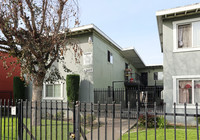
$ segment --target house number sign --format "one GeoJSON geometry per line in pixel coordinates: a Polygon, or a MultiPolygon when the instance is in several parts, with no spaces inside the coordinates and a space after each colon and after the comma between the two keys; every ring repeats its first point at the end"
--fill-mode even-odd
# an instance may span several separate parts
{"type": "Polygon", "coordinates": [[[16,106],[12,106],[11,109],[11,115],[16,115],[16,106]]]}

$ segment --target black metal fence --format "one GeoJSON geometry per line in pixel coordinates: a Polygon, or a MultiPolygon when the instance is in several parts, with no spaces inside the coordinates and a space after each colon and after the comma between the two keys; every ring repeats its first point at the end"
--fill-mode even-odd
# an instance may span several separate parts
{"type": "Polygon", "coordinates": [[[131,110],[131,104],[129,101],[127,110],[122,109],[122,104],[117,104],[113,101],[111,104],[89,103],[83,103],[77,102],[74,109],[74,105],[67,102],[49,101],[40,102],[22,101],[8,101],[7,106],[5,101],[0,101],[0,140],[20,140],[24,139],[37,140],[65,140],[74,139],[78,140],[82,139],[87,140],[106,140],[129,139],[172,139],[167,135],[169,129],[173,130],[173,139],[177,140],[177,131],[181,128],[183,130],[184,139],[188,139],[191,137],[187,134],[191,126],[188,126],[188,118],[194,118],[195,124],[191,129],[194,131],[195,139],[199,140],[199,117],[200,117],[198,105],[197,103],[192,113],[188,113],[187,105],[184,103],[184,112],[178,113],[176,110],[176,105],[174,102],[173,112],[166,112],[166,107],[165,103],[163,112],[157,111],[157,106],[155,101],[153,108],[149,108],[147,103],[144,104],[144,110],[139,110],[139,106],[136,102],[136,110],[131,110]],[[177,120],[181,116],[183,120],[182,125],[177,127],[177,120]],[[170,118],[166,118],[171,116],[171,120],[171,125],[168,125],[167,120],[170,120],[170,118]],[[162,132],[162,138],[160,138],[160,132],[162,132]],[[160,124],[158,118],[162,119],[160,124]],[[127,118],[122,116],[126,114],[127,118]],[[153,134],[153,138],[149,138],[153,134]],[[148,133],[152,131],[152,134],[148,133]],[[136,117],[131,117],[133,115],[136,117]]]}
{"type": "Polygon", "coordinates": [[[113,92],[113,90],[112,88],[102,89],[94,89],[94,103],[100,102],[100,104],[111,103],[113,102],[111,101],[115,101],[116,104],[119,104],[121,101],[122,107],[122,108],[126,108],[128,107],[128,103],[129,101],[131,105],[131,109],[136,109],[136,102],[139,102],[139,108],[144,108],[144,103],[148,103],[148,107],[153,107],[154,102],[156,102],[158,106],[159,106],[161,110],[163,105],[163,100],[161,99],[161,95],[163,88],[162,86],[158,87],[160,86],[155,87],[151,86],[146,87],[140,86],[135,86],[137,87],[119,88],[120,89],[115,88],[113,92]]]}

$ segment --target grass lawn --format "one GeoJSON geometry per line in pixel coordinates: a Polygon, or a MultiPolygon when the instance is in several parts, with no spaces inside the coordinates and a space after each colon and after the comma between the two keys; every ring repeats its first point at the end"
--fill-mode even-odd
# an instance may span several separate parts
{"type": "MultiPolygon", "coordinates": [[[[187,129],[187,139],[190,140],[196,140],[197,138],[197,130],[195,128],[191,128],[191,127],[187,129]]],[[[176,130],[176,139],[179,140],[185,140],[185,131],[184,127],[178,127],[176,130]]],[[[169,128],[166,129],[166,139],[169,140],[173,140],[174,138],[174,129],[169,127],[169,128]]],[[[164,140],[164,129],[156,129],[156,139],[160,140],[164,140]]],[[[154,140],[155,138],[155,129],[148,129],[147,132],[147,139],[150,140],[154,140]]],[[[138,133],[139,140],[145,140],[146,138],[146,133],[144,129],[140,129],[138,133]]],[[[131,130],[130,135],[130,140],[137,140],[137,134],[136,129],[132,129],[134,130],[131,130]]],[[[127,140],[128,138],[128,133],[127,133],[125,134],[124,134],[122,138],[123,140],[127,140]]]]}
{"type": "MultiPolygon", "coordinates": [[[[5,140],[12,140],[12,136],[13,134],[13,139],[17,139],[15,138],[18,137],[16,133],[16,128],[17,130],[16,124],[16,120],[17,119],[13,118],[13,123],[12,122],[12,118],[9,118],[9,128],[8,125],[8,118],[5,118],[5,130],[4,127],[4,118],[2,118],[2,131],[1,136],[3,140],[4,138],[4,130],[5,132],[5,140]],[[8,129],[9,131],[9,139],[8,136],[8,129]],[[13,125],[13,128],[12,126],[13,125]]],[[[57,132],[56,129],[56,121],[54,120],[52,120],[52,139],[55,140],[56,138],[56,133],[57,135],[57,139],[61,139],[61,121],[58,120],[57,123],[57,132]]],[[[37,138],[35,139],[39,140],[40,138],[40,131],[41,133],[42,139],[45,140],[45,121],[46,120],[42,119],[42,126],[40,130],[40,126],[38,126],[36,127],[37,131],[36,130],[37,138]]],[[[47,120],[46,131],[47,129],[47,140],[49,140],[51,136],[51,130],[50,125],[51,127],[51,121],[49,120],[47,120]]],[[[68,133],[67,126],[67,121],[63,121],[63,138],[66,139],[67,137],[67,131],[68,133]]],[[[27,134],[27,139],[30,139],[30,135],[27,133],[25,129],[23,129],[23,137],[25,140],[27,134]]],[[[30,125],[30,119],[27,119],[27,127],[29,130],[29,131],[31,130],[30,125]]],[[[73,130],[73,125],[69,124],[69,132],[72,132],[73,130]]],[[[32,133],[35,138],[35,126],[32,126],[32,133]]],[[[26,124],[26,120],[25,119],[23,120],[24,124],[26,124]]]]}

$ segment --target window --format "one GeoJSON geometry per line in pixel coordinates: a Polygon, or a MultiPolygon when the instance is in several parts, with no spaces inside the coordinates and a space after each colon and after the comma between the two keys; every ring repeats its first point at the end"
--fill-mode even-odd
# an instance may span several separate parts
{"type": "Polygon", "coordinates": [[[187,103],[191,104],[192,102],[192,80],[179,80],[179,85],[178,83],[179,87],[179,103],[184,104],[182,103],[187,103]]]}
{"type": "Polygon", "coordinates": [[[90,52],[83,54],[83,65],[88,66],[86,65],[91,65],[92,63],[92,53],[90,52]]]}
{"type": "Polygon", "coordinates": [[[191,24],[188,24],[184,25],[178,25],[178,48],[187,48],[192,47],[191,42],[191,36],[192,38],[191,31],[191,24]]]}
{"type": "Polygon", "coordinates": [[[199,19],[186,20],[173,22],[174,40],[174,51],[185,51],[200,50],[200,38],[199,40],[200,32],[200,19],[198,18],[199,19]]]}
{"type": "Polygon", "coordinates": [[[194,76],[190,78],[189,77],[189,76],[185,76],[180,77],[177,77],[174,79],[176,83],[175,82],[176,86],[175,84],[176,89],[174,93],[175,95],[174,97],[176,98],[175,101],[176,102],[179,104],[185,104],[183,103],[191,104],[200,103],[200,77],[194,76]]]}
{"type": "Polygon", "coordinates": [[[125,69],[128,69],[128,63],[125,63],[125,69]]]}
{"type": "Polygon", "coordinates": [[[107,53],[108,59],[108,63],[109,61],[112,65],[113,63],[113,56],[111,52],[109,50],[107,53]]]}
{"type": "Polygon", "coordinates": [[[63,97],[62,90],[62,84],[44,84],[44,98],[51,98],[49,99],[56,98],[57,99],[58,98],[62,98],[63,97]]]}

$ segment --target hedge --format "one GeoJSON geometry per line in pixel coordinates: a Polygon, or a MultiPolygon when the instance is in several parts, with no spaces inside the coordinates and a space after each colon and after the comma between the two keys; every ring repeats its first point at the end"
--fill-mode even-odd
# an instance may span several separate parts
{"type": "Polygon", "coordinates": [[[25,97],[25,82],[20,79],[20,77],[14,77],[13,80],[13,92],[15,101],[17,99],[23,99],[24,101],[25,97]]]}
{"type": "Polygon", "coordinates": [[[67,92],[68,101],[72,102],[73,101],[78,101],[79,97],[79,90],[80,76],[77,74],[69,74],[71,75],[67,75],[66,79],[67,89],[66,88],[67,92]]]}

